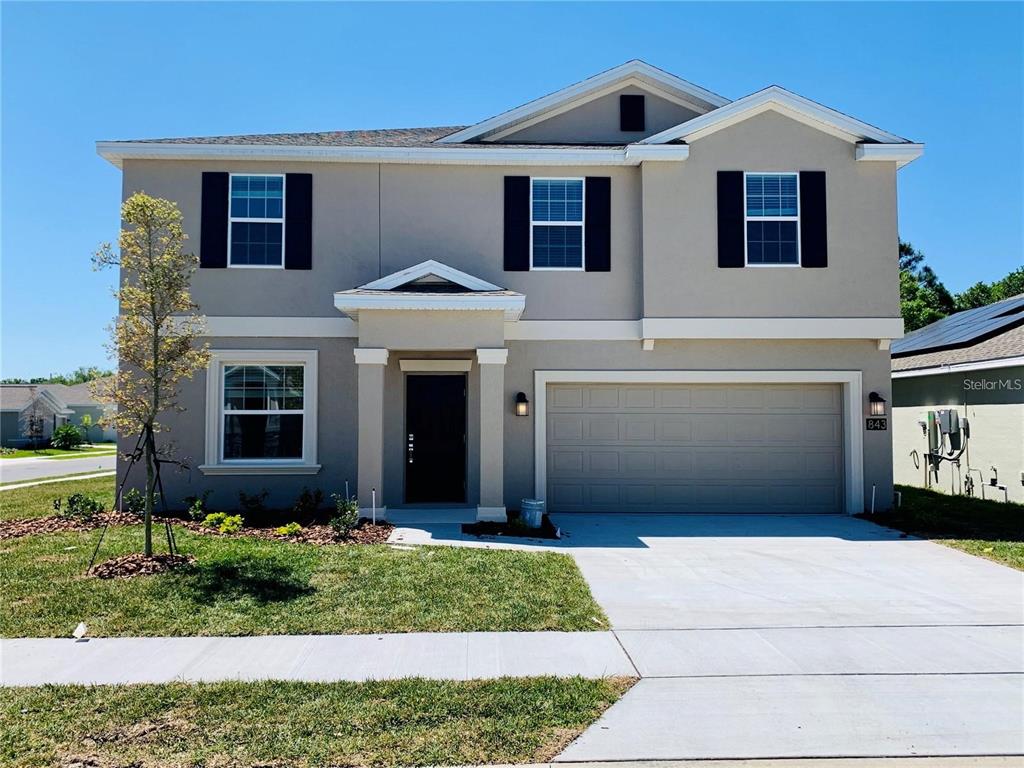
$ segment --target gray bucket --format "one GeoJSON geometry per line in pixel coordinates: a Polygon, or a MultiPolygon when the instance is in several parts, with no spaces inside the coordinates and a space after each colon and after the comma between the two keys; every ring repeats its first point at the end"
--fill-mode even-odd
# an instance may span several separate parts
{"type": "Polygon", "coordinates": [[[530,528],[541,528],[542,520],[544,513],[545,503],[543,500],[529,499],[523,499],[521,502],[521,509],[520,518],[524,525],[530,528]]]}

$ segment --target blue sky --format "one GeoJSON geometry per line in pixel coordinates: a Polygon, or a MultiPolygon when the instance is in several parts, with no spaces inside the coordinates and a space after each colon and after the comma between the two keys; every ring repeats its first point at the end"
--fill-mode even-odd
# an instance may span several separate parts
{"type": "Polygon", "coordinates": [[[640,58],[733,99],[774,83],[926,145],[926,155],[899,173],[900,234],[920,248],[950,289],[960,290],[979,280],[995,280],[1024,262],[1022,181],[1023,7],[1017,3],[621,4],[329,4],[157,3],[59,4],[4,2],[0,8],[2,31],[2,277],[1,376],[30,376],[106,362],[104,327],[117,310],[109,292],[113,275],[92,273],[89,258],[97,243],[117,237],[120,173],[94,153],[97,139],[443,125],[475,122],[632,58],[640,58]]]}

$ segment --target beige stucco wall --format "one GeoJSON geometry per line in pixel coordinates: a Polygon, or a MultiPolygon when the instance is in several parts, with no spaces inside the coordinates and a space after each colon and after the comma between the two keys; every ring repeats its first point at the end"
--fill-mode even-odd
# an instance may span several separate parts
{"type": "Polygon", "coordinates": [[[624,144],[636,141],[697,117],[699,113],[649,92],[637,86],[627,86],[609,94],[598,98],[563,113],[516,131],[496,140],[502,143],[595,143],[624,144]],[[645,95],[645,130],[641,132],[621,132],[619,96],[624,94],[645,95]]]}
{"type": "Polygon", "coordinates": [[[193,279],[193,295],[205,314],[220,316],[340,316],[333,304],[333,292],[351,288],[431,258],[499,285],[528,295],[524,319],[637,319],[641,314],[640,171],[635,167],[494,167],[302,163],[157,161],[127,161],[124,166],[124,195],[140,190],[178,202],[192,249],[198,253],[200,232],[201,176],[203,171],[284,173],[313,172],[313,270],[201,269],[193,279]],[[609,176],[612,181],[612,272],[505,272],[503,268],[503,180],[505,175],[609,176]]]}
{"type": "Polygon", "coordinates": [[[434,311],[366,310],[359,313],[359,342],[361,347],[380,348],[396,350],[457,350],[504,347],[504,313],[500,311],[434,311]]]}
{"type": "Polygon", "coordinates": [[[643,163],[643,186],[644,310],[647,317],[780,316],[899,317],[895,163],[856,162],[854,145],[774,112],[766,112],[693,142],[686,162],[643,163]],[[828,267],[824,269],[776,268],[720,269],[717,265],[717,172],[721,170],[770,171],[825,170],[828,234],[828,267]]]}
{"type": "MultiPolygon", "coordinates": [[[[504,499],[507,507],[517,509],[521,498],[534,496],[534,416],[516,417],[512,408],[516,392],[523,391],[535,403],[534,374],[535,370],[746,370],[751,369],[862,370],[864,392],[876,390],[889,399],[889,356],[869,341],[820,341],[763,343],[756,341],[658,342],[652,352],[643,352],[638,342],[509,342],[502,397],[504,425],[504,499]]],[[[171,505],[180,505],[185,496],[213,489],[212,506],[236,507],[238,490],[269,489],[271,506],[289,507],[304,486],[322,489],[326,494],[343,491],[346,478],[354,491],[357,474],[357,374],[353,339],[261,339],[211,338],[212,348],[311,349],[319,350],[318,460],[324,468],[314,476],[205,476],[196,469],[180,473],[169,471],[164,480],[171,505]]],[[[465,358],[472,362],[467,378],[467,500],[474,506],[480,495],[480,378],[475,349],[444,352],[394,351],[384,368],[383,479],[382,502],[390,507],[403,503],[405,426],[403,358],[465,358]]],[[[180,457],[190,458],[194,467],[204,462],[205,372],[201,372],[183,386],[180,400],[188,412],[167,417],[166,437],[178,444],[180,457]]],[[[872,483],[876,485],[880,509],[892,496],[891,460],[893,450],[889,432],[864,432],[864,491],[869,500],[872,483]]]]}
{"type": "MultiPolygon", "coordinates": [[[[1000,484],[1006,485],[1008,500],[1024,504],[1024,367],[898,379],[893,382],[894,404],[892,411],[893,445],[893,469],[896,483],[936,489],[945,492],[960,492],[962,478],[967,476],[968,468],[981,471],[981,481],[976,471],[970,473],[976,483],[988,483],[995,474],[1000,484]],[[938,472],[925,479],[923,454],[927,451],[927,443],[918,422],[925,421],[927,412],[952,407],[969,420],[971,436],[967,451],[962,458],[959,473],[948,461],[941,464],[938,472]],[[979,388],[978,383],[988,381],[992,388],[979,388]]],[[[1003,492],[985,488],[985,497],[1003,500],[1003,492]]]]}

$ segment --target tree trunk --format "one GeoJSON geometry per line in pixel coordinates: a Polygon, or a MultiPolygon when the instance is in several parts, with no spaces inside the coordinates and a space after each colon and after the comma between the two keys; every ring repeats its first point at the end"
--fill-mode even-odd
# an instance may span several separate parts
{"type": "Polygon", "coordinates": [[[153,515],[156,479],[155,466],[155,448],[152,429],[147,425],[144,446],[144,451],[146,467],[146,490],[144,504],[144,555],[150,558],[153,554],[152,535],[152,521],[153,515]]]}

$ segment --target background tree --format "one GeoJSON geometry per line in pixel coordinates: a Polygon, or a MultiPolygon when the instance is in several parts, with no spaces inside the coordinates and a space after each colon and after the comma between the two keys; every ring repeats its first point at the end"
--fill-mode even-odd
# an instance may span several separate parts
{"type": "Polygon", "coordinates": [[[51,374],[45,377],[35,377],[28,379],[14,377],[0,380],[4,384],[30,384],[53,383],[72,385],[83,383],[113,375],[114,371],[102,369],[94,366],[87,367],[83,366],[68,374],[51,374]]]}
{"type": "Polygon", "coordinates": [[[90,429],[95,425],[91,415],[92,414],[86,413],[81,416],[79,426],[83,433],[83,439],[85,443],[90,443],[89,435],[90,429]]]}
{"type": "Polygon", "coordinates": [[[1024,266],[1009,273],[1006,277],[990,284],[980,281],[955,297],[957,311],[976,308],[1019,295],[1024,294],[1024,266]]]}
{"type": "Polygon", "coordinates": [[[110,352],[119,359],[119,371],[111,377],[95,381],[93,391],[97,398],[116,406],[116,413],[103,419],[112,422],[121,436],[138,436],[146,472],[144,496],[144,555],[152,556],[152,520],[159,463],[173,462],[173,446],[169,443],[157,444],[156,435],[164,429],[158,419],[162,413],[185,410],[177,403],[179,383],[208,364],[208,346],[197,342],[206,329],[189,292],[191,278],[199,263],[195,256],[182,252],[185,240],[181,214],[175,203],[136,192],[122,204],[121,215],[123,224],[116,253],[109,243],[101,246],[94,256],[95,268],[120,267],[120,288],[114,291],[121,311],[111,327],[110,352]]]}
{"type": "Polygon", "coordinates": [[[30,405],[22,411],[19,417],[19,425],[21,432],[29,438],[33,450],[37,450],[44,433],[44,421],[45,415],[37,397],[37,390],[33,386],[30,390],[30,405]]]}
{"type": "Polygon", "coordinates": [[[906,331],[912,331],[936,321],[956,310],[955,300],[930,267],[924,263],[924,254],[907,242],[899,241],[900,288],[901,310],[906,331]]]}

